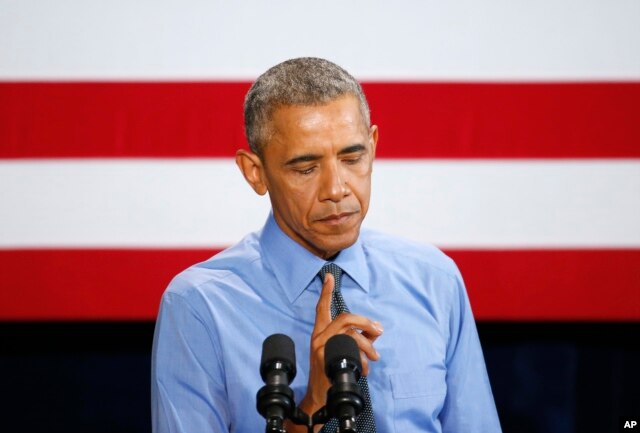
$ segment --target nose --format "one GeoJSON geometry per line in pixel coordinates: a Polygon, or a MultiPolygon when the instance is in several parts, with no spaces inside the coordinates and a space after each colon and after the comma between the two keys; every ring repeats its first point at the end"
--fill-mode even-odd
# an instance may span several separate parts
{"type": "Polygon", "coordinates": [[[320,200],[324,201],[328,200],[334,202],[338,202],[350,193],[350,189],[348,185],[346,173],[342,171],[337,163],[328,164],[328,165],[322,174],[320,189],[320,200]]]}

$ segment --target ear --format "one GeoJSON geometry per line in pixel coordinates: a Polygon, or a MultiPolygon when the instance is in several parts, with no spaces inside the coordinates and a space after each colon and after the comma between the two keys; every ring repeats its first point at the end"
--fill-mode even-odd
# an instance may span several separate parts
{"type": "Polygon", "coordinates": [[[267,191],[267,186],[264,180],[263,169],[263,165],[258,155],[252,152],[241,149],[236,152],[236,163],[246,180],[258,195],[265,195],[267,191]]]}
{"type": "Polygon", "coordinates": [[[371,145],[372,153],[373,157],[375,157],[376,148],[378,140],[378,129],[377,125],[372,125],[370,128],[369,133],[369,137],[371,145]]]}

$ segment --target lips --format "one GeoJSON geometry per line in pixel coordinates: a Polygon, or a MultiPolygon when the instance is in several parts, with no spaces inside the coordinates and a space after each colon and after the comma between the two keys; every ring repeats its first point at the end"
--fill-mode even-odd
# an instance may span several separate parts
{"type": "Polygon", "coordinates": [[[345,222],[352,216],[356,214],[356,212],[344,212],[339,214],[332,214],[328,216],[318,219],[318,221],[324,223],[333,225],[337,225],[341,224],[345,222]]]}

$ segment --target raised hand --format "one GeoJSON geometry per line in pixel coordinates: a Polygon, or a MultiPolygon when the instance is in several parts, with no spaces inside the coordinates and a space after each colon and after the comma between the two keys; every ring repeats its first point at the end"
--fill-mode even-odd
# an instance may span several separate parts
{"type": "Polygon", "coordinates": [[[326,394],[330,386],[329,381],[324,372],[324,348],[327,341],[334,335],[342,333],[354,338],[360,350],[363,371],[363,375],[367,375],[369,370],[369,360],[376,361],[381,357],[373,346],[374,341],[383,333],[382,325],[363,316],[347,313],[342,313],[333,320],[331,318],[331,303],[335,282],[332,273],[326,273],[320,297],[316,307],[316,317],[310,345],[310,367],[309,380],[306,394],[300,405],[303,410],[311,415],[325,404],[326,394]]]}

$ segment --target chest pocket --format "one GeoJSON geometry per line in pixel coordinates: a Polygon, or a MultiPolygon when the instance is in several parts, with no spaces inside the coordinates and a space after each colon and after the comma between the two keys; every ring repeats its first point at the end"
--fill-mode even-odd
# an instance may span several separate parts
{"type": "Polygon", "coordinates": [[[395,428],[397,433],[421,430],[440,431],[438,416],[443,407],[447,391],[446,378],[446,371],[442,368],[432,367],[418,369],[411,371],[390,373],[389,378],[393,396],[395,428]]]}

